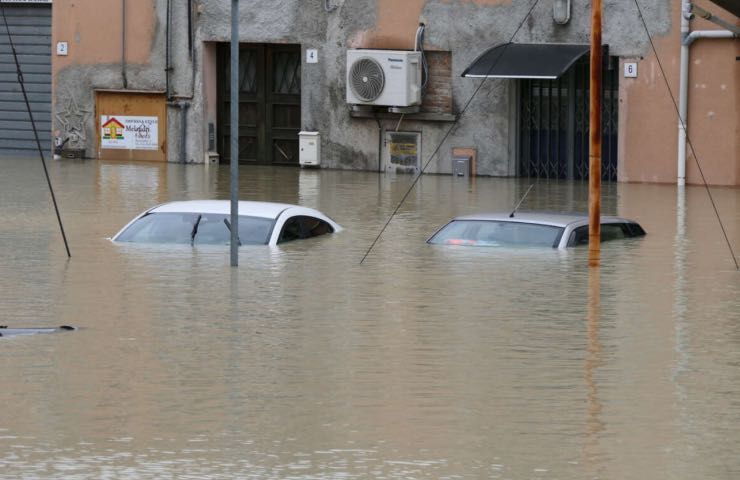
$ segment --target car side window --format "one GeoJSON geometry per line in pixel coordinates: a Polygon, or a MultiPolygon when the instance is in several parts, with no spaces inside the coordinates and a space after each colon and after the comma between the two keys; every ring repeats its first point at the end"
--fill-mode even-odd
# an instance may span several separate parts
{"type": "Polygon", "coordinates": [[[301,221],[307,238],[324,235],[329,233],[333,233],[333,229],[326,221],[313,217],[304,216],[301,221]]]}
{"type": "Polygon", "coordinates": [[[635,237],[645,236],[647,234],[646,233],[642,227],[638,224],[633,222],[630,222],[626,224],[627,227],[630,232],[630,236],[635,237]]]}
{"type": "Polygon", "coordinates": [[[568,243],[569,247],[575,246],[586,245],[589,243],[589,238],[588,225],[575,228],[571,234],[568,243]]]}
{"type": "Polygon", "coordinates": [[[328,222],[314,217],[306,216],[296,216],[289,219],[285,222],[277,243],[283,243],[298,239],[302,239],[309,238],[326,234],[333,233],[334,230],[328,222]]]}
{"type": "Polygon", "coordinates": [[[601,235],[600,237],[602,242],[631,237],[629,231],[624,223],[610,223],[606,224],[601,224],[601,235]]]}
{"type": "MultiPolygon", "coordinates": [[[[644,235],[644,231],[638,225],[634,224],[629,225],[625,223],[603,223],[601,226],[601,241],[604,242],[617,239],[630,238],[636,236],[644,235]],[[638,228],[641,233],[643,234],[638,233],[638,228]]],[[[588,225],[577,228],[572,232],[568,242],[568,247],[584,245],[588,245],[589,239],[588,225]]]]}
{"type": "Polygon", "coordinates": [[[300,217],[293,217],[288,219],[283,226],[282,230],[278,239],[278,243],[283,243],[291,241],[298,239],[304,238],[301,224],[300,217]]]}

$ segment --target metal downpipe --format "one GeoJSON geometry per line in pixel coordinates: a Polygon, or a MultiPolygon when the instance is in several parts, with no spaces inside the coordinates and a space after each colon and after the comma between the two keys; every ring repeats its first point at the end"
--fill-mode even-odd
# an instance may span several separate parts
{"type": "Polygon", "coordinates": [[[708,30],[690,31],[690,20],[693,16],[692,11],[693,6],[689,0],[682,0],[680,68],[680,78],[678,106],[679,110],[678,135],[677,180],[677,186],[685,186],[686,178],[687,138],[687,122],[689,94],[688,88],[689,74],[690,47],[694,41],[701,38],[710,39],[723,39],[738,38],[737,34],[728,30],[708,30]]]}
{"type": "Polygon", "coordinates": [[[681,31],[680,72],[679,97],[678,141],[677,176],[677,186],[685,186],[686,154],[686,129],[688,98],[689,53],[689,45],[684,41],[689,35],[689,26],[688,11],[691,3],[687,0],[682,0],[681,31]]]}

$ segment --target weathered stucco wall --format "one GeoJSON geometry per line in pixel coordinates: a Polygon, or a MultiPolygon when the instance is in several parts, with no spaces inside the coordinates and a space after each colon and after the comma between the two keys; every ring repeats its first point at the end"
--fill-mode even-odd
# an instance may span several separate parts
{"type": "MultiPolygon", "coordinates": [[[[678,119],[674,98],[678,102],[680,54],[680,0],[673,0],[669,6],[673,27],[667,35],[658,36],[653,40],[661,64],[649,46],[625,53],[634,57],[626,61],[638,61],[638,79],[620,79],[620,167],[619,177],[620,181],[675,183],[677,176],[678,119]],[[662,64],[674,99],[672,99],[661,71],[662,64]]],[[[732,40],[700,39],[690,47],[688,134],[708,183],[715,185],[740,185],[740,70],[735,59],[740,53],[740,41],[732,40]]],[[[691,148],[687,146],[686,183],[697,184],[703,183],[691,148]]],[[[718,26],[701,19],[691,21],[691,30],[716,30],[718,26]]],[[[735,18],[712,3],[705,2],[704,7],[725,19],[735,18]]]]}
{"type": "MultiPolygon", "coordinates": [[[[319,64],[303,64],[302,116],[304,129],[321,131],[323,142],[323,165],[335,168],[377,169],[379,128],[376,121],[351,118],[345,100],[346,48],[413,48],[413,40],[419,21],[426,24],[426,48],[451,51],[453,66],[453,102],[455,112],[460,112],[480,82],[459,77],[460,72],[486,48],[509,40],[532,4],[499,0],[412,0],[401,3],[389,0],[360,0],[349,2],[335,2],[340,7],[331,13],[324,12],[323,1],[278,0],[253,2],[241,7],[240,39],[244,42],[267,43],[300,43],[304,48],[319,48],[319,64]]],[[[450,173],[450,154],[453,147],[472,146],[478,149],[478,173],[491,175],[514,174],[514,154],[510,140],[515,128],[510,117],[512,81],[490,79],[480,90],[426,171],[450,173]]],[[[567,26],[559,26],[552,21],[552,2],[541,2],[513,40],[521,42],[588,42],[590,26],[590,1],[576,0],[573,4],[573,18],[567,26]]],[[[647,44],[634,34],[641,25],[638,17],[619,1],[610,1],[604,7],[616,13],[606,18],[605,41],[611,44],[613,53],[643,51],[647,44]]],[[[198,33],[198,41],[229,41],[229,0],[215,0],[203,4],[198,33]]],[[[452,124],[404,121],[400,130],[422,131],[422,162],[426,162],[452,124]]],[[[669,0],[661,0],[646,8],[646,16],[656,27],[656,33],[665,34],[672,24],[666,9],[669,0]]],[[[397,120],[382,121],[384,130],[395,129],[397,120]]]]}
{"type": "MultiPolygon", "coordinates": [[[[481,81],[458,76],[487,47],[509,41],[532,3],[503,0],[331,0],[339,8],[326,13],[323,0],[256,0],[240,4],[240,41],[252,43],[291,43],[319,50],[319,64],[302,64],[302,129],[321,131],[324,167],[377,170],[380,129],[395,130],[398,121],[351,118],[345,99],[345,57],[347,48],[384,48],[411,49],[418,22],[426,23],[426,49],[451,51],[453,111],[460,112],[481,81]]],[[[620,180],[670,182],[675,180],[676,128],[677,119],[633,2],[605,0],[604,40],[611,54],[639,60],[640,76],[635,80],[620,78],[620,180]]],[[[64,38],[70,42],[70,57],[54,61],[56,113],[70,115],[68,105],[71,97],[81,110],[92,107],[92,88],[121,88],[120,39],[120,9],[89,0],[58,0],[54,6],[54,41],[64,38]],[[94,50],[101,41],[101,52],[74,55],[74,39],[94,50]],[[105,43],[102,39],[101,28],[112,37],[105,43]]],[[[172,46],[171,92],[179,104],[187,104],[186,161],[202,162],[207,145],[207,123],[215,121],[215,43],[230,41],[230,0],[194,1],[195,48],[191,59],[187,46],[187,11],[173,1],[171,32],[172,46]]],[[[450,157],[453,147],[476,147],[478,173],[489,175],[514,175],[516,116],[512,114],[515,82],[507,80],[487,80],[457,124],[403,120],[400,130],[422,132],[422,163],[427,161],[451,125],[454,129],[426,171],[444,173],[450,172],[450,157]]],[[[697,42],[691,58],[713,66],[706,69],[692,65],[691,134],[699,155],[723,160],[709,165],[713,183],[740,182],[738,151],[738,68],[734,61],[738,43],[697,42]],[[706,133],[722,132],[725,142],[702,140],[706,133]]],[[[165,56],[166,0],[128,1],[127,54],[128,89],[165,90],[165,56]]],[[[518,42],[588,43],[590,28],[590,0],[573,0],[571,21],[563,27],[552,20],[552,2],[540,2],[514,39],[518,42]]],[[[667,71],[672,89],[677,93],[678,71],[679,0],[656,0],[642,3],[643,12],[667,71]]],[[[172,106],[169,117],[169,160],[180,160],[181,111],[172,106]]],[[[93,123],[83,116],[84,143],[94,139],[93,123]]],[[[695,172],[689,166],[689,182],[696,182],[695,172]]]]}
{"type": "MultiPolygon", "coordinates": [[[[53,5],[52,42],[67,41],[69,49],[69,56],[53,56],[52,68],[53,116],[54,133],[63,138],[70,137],[70,146],[85,148],[88,155],[95,153],[95,89],[125,89],[135,91],[164,92],[166,87],[165,67],[166,63],[165,52],[166,0],[126,0],[125,36],[123,30],[123,0],[112,0],[104,2],[97,0],[56,0],[53,5]],[[125,62],[122,62],[122,47],[125,41],[125,62]]],[[[170,160],[177,159],[179,140],[177,135],[180,117],[169,112],[167,125],[159,128],[168,131],[168,151],[170,160]]],[[[184,58],[174,58],[178,63],[178,75],[172,75],[172,91],[177,94],[189,91],[190,75],[184,75],[182,71],[189,62],[186,50],[184,58]]],[[[187,31],[181,27],[187,11],[173,9],[172,43],[187,44],[187,31]]]]}

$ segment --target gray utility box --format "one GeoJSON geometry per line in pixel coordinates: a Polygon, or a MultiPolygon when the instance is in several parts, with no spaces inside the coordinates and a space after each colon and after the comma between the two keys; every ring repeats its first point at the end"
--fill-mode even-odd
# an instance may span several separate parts
{"type": "Polygon", "coordinates": [[[460,176],[465,177],[470,176],[470,168],[471,158],[468,156],[456,156],[452,158],[452,175],[456,177],[460,176]]]}
{"type": "Polygon", "coordinates": [[[320,133],[318,132],[301,131],[299,134],[299,162],[301,166],[319,166],[321,157],[321,146],[320,133]]]}

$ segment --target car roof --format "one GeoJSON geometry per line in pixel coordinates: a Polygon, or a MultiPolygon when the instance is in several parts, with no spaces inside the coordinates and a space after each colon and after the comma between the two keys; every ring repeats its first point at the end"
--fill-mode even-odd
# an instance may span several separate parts
{"type": "MultiPolygon", "coordinates": [[[[193,200],[189,201],[179,201],[171,202],[159,205],[149,210],[148,213],[193,213],[230,214],[230,201],[226,200],[193,200]]],[[[239,201],[238,204],[239,215],[275,219],[285,210],[291,208],[300,208],[303,210],[314,210],[290,204],[269,202],[239,201]]]]}
{"type": "MultiPolygon", "coordinates": [[[[588,223],[588,215],[584,213],[573,213],[551,212],[522,211],[515,213],[514,217],[510,217],[511,212],[501,212],[481,213],[468,215],[457,217],[453,220],[467,220],[498,221],[524,223],[530,223],[561,227],[565,227],[571,224],[578,223],[588,223]]],[[[624,222],[631,222],[631,220],[624,219],[620,217],[603,215],[601,217],[601,223],[624,222]]]]}

